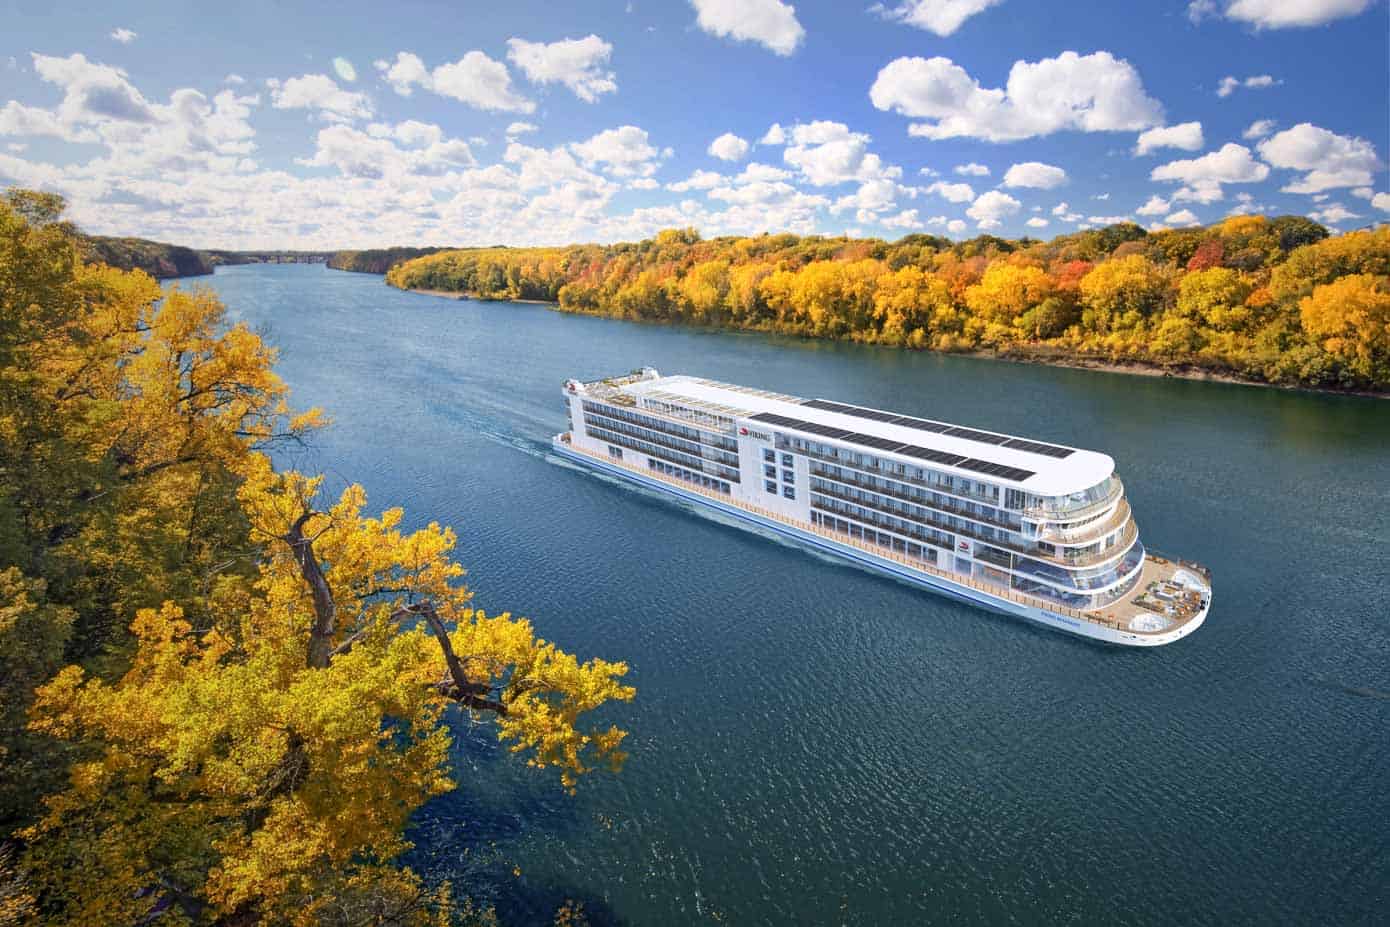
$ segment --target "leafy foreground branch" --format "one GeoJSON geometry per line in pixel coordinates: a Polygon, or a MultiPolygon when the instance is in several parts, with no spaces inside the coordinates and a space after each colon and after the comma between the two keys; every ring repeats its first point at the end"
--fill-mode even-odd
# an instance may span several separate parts
{"type": "Polygon", "coordinates": [[[146,276],[82,264],[55,200],[20,192],[0,206],[0,663],[5,728],[0,733],[0,924],[488,924],[490,916],[398,865],[410,816],[432,797],[466,785],[449,762],[451,716],[488,718],[510,750],[572,791],[583,773],[621,766],[624,731],[591,720],[596,708],[633,698],[624,663],[579,660],[537,636],[528,620],[476,611],[452,555],[456,535],[437,524],[405,533],[399,508],[369,518],[360,485],[324,499],[322,478],[275,470],[261,449],[303,437],[319,418],[291,414],[269,350],[245,327],[226,328],[221,307],[210,294],[164,294],[146,276]]]}

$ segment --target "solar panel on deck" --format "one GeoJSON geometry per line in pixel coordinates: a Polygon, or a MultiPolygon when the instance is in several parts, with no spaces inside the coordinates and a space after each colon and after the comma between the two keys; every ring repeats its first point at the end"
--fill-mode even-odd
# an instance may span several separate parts
{"type": "Polygon", "coordinates": [[[955,426],[909,416],[899,416],[890,420],[890,423],[925,431],[936,433],[943,433],[955,426]]]}
{"type": "Polygon", "coordinates": [[[953,427],[943,433],[949,436],[957,437],[989,444],[1000,445],[1010,440],[1008,436],[997,435],[962,427],[953,427]]]}
{"type": "Polygon", "coordinates": [[[1002,446],[1060,459],[1064,459],[1074,453],[1073,449],[1017,438],[1007,442],[1002,446]]]}
{"type": "Polygon", "coordinates": [[[907,445],[898,449],[897,453],[929,462],[948,465],[954,465],[964,458],[960,455],[921,447],[913,445],[907,445]]]}
{"type": "Polygon", "coordinates": [[[871,420],[885,422],[889,422],[898,417],[898,413],[885,412],[877,410],[861,409],[856,413],[859,417],[871,420]]]}
{"type": "Polygon", "coordinates": [[[814,399],[802,403],[804,407],[828,411],[837,412],[843,414],[856,414],[857,410],[855,407],[832,401],[821,399],[814,399]]]}
{"type": "Polygon", "coordinates": [[[958,468],[993,476],[1000,476],[1013,481],[1022,481],[1034,475],[1034,471],[1030,471],[1001,464],[993,463],[972,458],[968,458],[955,464],[958,468]]]}
{"type": "MultiPolygon", "coordinates": [[[[928,462],[956,467],[990,476],[996,476],[1015,481],[1023,481],[1034,475],[1033,471],[913,445],[905,445],[895,440],[854,432],[784,416],[774,413],[766,412],[750,416],[750,420],[852,443],[878,450],[888,451],[928,462]]],[[[962,437],[978,434],[992,438],[997,436],[962,428],[951,428],[950,433],[962,437]]],[[[832,404],[817,399],[823,406],[832,404]]],[[[1004,437],[1001,441],[1011,440],[1004,437]]]]}
{"type": "Polygon", "coordinates": [[[902,442],[896,440],[856,433],[848,436],[846,440],[851,440],[857,443],[880,450],[893,451],[903,446],[902,442]]]}

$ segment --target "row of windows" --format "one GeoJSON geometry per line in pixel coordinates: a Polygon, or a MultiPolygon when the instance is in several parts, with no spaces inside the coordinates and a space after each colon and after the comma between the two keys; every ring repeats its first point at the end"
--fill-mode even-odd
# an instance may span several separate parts
{"type": "Polygon", "coordinates": [[[827,477],[848,485],[868,489],[906,501],[920,504],[1017,532],[1022,529],[1021,517],[982,503],[960,500],[926,488],[892,480],[835,465],[810,461],[810,471],[813,476],[827,477]]]}
{"type": "Polygon", "coordinates": [[[677,467],[660,460],[648,457],[648,463],[649,469],[690,482],[726,495],[731,495],[731,485],[727,482],[710,477],[704,474],[677,467]]]}
{"type": "Polygon", "coordinates": [[[680,437],[733,452],[737,452],[738,445],[736,440],[728,436],[674,423],[664,419],[626,409],[585,400],[582,404],[585,412],[604,415],[680,437]]]}
{"type": "Polygon", "coordinates": [[[812,490],[835,496],[870,507],[887,514],[906,518],[915,522],[957,533],[964,533],[982,540],[996,541],[1018,547],[1024,547],[1022,539],[1003,530],[968,521],[955,516],[863,490],[830,482],[813,476],[811,485],[812,490]]]}
{"type": "Polygon", "coordinates": [[[703,469],[703,463],[697,458],[692,458],[675,451],[633,438],[593,426],[586,426],[587,432],[594,437],[620,447],[659,457],[663,459],[695,469],[703,469]]]}
{"type": "Polygon", "coordinates": [[[632,435],[641,439],[695,456],[716,461],[730,467],[737,467],[739,462],[737,455],[713,448],[706,447],[697,442],[673,436],[662,430],[650,429],[613,418],[602,413],[585,411],[584,416],[586,428],[592,424],[599,427],[632,435]]]}
{"type": "Polygon", "coordinates": [[[696,422],[710,427],[721,432],[731,432],[734,423],[732,418],[702,411],[685,406],[647,398],[641,400],[644,407],[656,412],[696,422]]]}
{"type": "Polygon", "coordinates": [[[796,437],[789,437],[779,433],[777,437],[778,447],[787,447],[830,462],[842,464],[922,484],[960,496],[972,498],[993,506],[999,506],[1000,490],[998,486],[922,467],[884,459],[858,451],[796,437]]]}
{"type": "Polygon", "coordinates": [[[910,541],[819,512],[814,510],[811,514],[812,523],[831,530],[884,547],[934,565],[939,557],[936,549],[910,541]]]}
{"type": "MultiPolygon", "coordinates": [[[[937,546],[920,545],[912,541],[836,516],[841,513],[874,524],[873,517],[853,511],[852,506],[838,506],[837,514],[812,510],[811,517],[813,523],[855,538],[935,563],[942,554],[936,548],[951,549],[950,539],[937,537],[924,539],[937,546]]],[[[1003,570],[993,570],[979,563],[983,578],[992,578],[999,583],[1070,607],[1081,608],[1107,604],[1116,601],[1137,582],[1137,575],[1124,583],[1120,590],[1094,595],[1064,591],[1039,581],[1017,576],[1007,579],[1003,570]]],[[[984,562],[996,562],[997,553],[987,548],[976,547],[975,556],[984,562]]],[[[892,526],[894,534],[922,537],[909,526],[892,526]]],[[[1111,580],[1133,568],[1134,564],[1128,561],[1112,573],[1111,580]]],[[[1096,584],[1083,582],[1082,589],[1096,584]]],[[[998,565],[1008,567],[1010,563],[1006,560],[998,565]]],[[[815,500],[812,505],[821,506],[820,500],[815,500]]]]}
{"type": "Polygon", "coordinates": [[[889,531],[949,550],[953,548],[954,538],[949,534],[911,522],[878,513],[861,507],[822,496],[813,495],[811,501],[813,508],[854,519],[877,528],[889,531]]]}

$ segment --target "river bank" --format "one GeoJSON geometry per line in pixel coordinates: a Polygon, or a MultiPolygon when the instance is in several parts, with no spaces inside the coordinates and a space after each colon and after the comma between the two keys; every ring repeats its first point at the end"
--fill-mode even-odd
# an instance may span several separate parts
{"type": "MultiPolygon", "coordinates": [[[[1305,392],[1382,399],[1390,399],[1390,393],[1272,382],[1243,376],[1233,371],[1204,367],[1191,363],[1164,363],[1134,359],[1116,359],[1064,352],[1050,347],[1014,346],[1000,349],[983,349],[959,352],[926,352],[931,353],[956,353],[963,356],[1005,361],[1021,364],[1063,367],[1142,376],[1212,382],[1261,387],[1296,392],[1305,392]]],[[[562,308],[558,302],[548,300],[492,297],[454,291],[418,288],[401,288],[405,292],[458,300],[470,299],[482,302],[511,302],[546,306],[567,314],[590,315],[599,318],[620,318],[599,313],[576,312],[562,308]]],[[[743,328],[707,326],[710,330],[733,333],[788,334],[743,328]]],[[[836,340],[792,335],[815,341],[836,340]]],[[[642,319],[620,319],[626,321],[647,322],[642,319]]],[[[902,351],[915,351],[920,349],[901,347],[902,351]]]]}

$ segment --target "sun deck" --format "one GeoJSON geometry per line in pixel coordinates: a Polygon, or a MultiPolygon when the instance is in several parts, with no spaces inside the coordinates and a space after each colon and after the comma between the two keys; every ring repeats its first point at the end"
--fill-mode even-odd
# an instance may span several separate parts
{"type": "Polygon", "coordinates": [[[934,420],[817,399],[812,400],[682,375],[672,375],[650,379],[628,378],[600,382],[632,398],[679,403],[733,420],[757,420],[776,425],[774,416],[815,426],[813,430],[779,425],[811,435],[830,429],[849,436],[841,440],[861,444],[868,452],[900,457],[907,462],[915,462],[911,452],[899,453],[893,448],[914,448],[942,455],[939,465],[968,479],[981,477],[983,471],[944,462],[950,458],[998,466],[1001,471],[983,474],[993,481],[1040,496],[1061,496],[1095,487],[1114,472],[1114,461],[1108,455],[934,420]],[[1024,471],[1026,477],[1010,478],[1009,471],[1024,471]]]}

